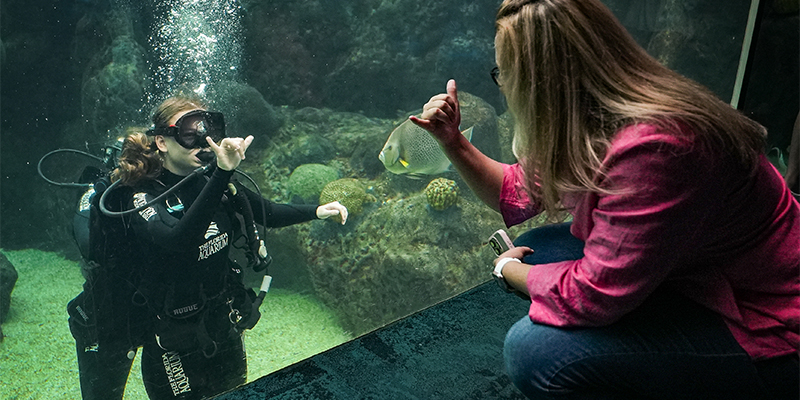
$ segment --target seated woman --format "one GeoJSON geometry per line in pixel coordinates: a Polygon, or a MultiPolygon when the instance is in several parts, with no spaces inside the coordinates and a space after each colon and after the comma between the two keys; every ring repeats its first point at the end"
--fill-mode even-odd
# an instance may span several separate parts
{"type": "Polygon", "coordinates": [[[460,114],[455,81],[448,82],[446,93],[434,96],[413,121],[433,134],[468,185],[485,203],[500,212],[509,227],[545,211],[551,218],[571,212],[574,223],[523,234],[512,249],[498,256],[494,273],[531,300],[529,313],[508,331],[504,353],[507,370],[516,386],[530,398],[555,399],[783,399],[798,398],[798,349],[800,342],[800,206],[781,177],[763,155],[765,128],[737,112],[702,86],[662,66],[639,46],[599,0],[504,0],[496,17],[496,70],[492,72],[515,119],[513,150],[520,163],[508,166],[487,158],[459,134],[460,114]],[[562,246],[561,255],[546,246],[562,246]],[[562,244],[549,243],[560,234],[562,244]]]}

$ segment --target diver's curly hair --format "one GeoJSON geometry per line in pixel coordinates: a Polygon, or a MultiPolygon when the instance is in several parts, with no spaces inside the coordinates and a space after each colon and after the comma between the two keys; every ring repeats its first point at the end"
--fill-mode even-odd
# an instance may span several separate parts
{"type": "Polygon", "coordinates": [[[118,162],[118,168],[115,169],[112,175],[113,180],[121,180],[124,185],[131,186],[144,179],[153,179],[158,176],[161,171],[163,165],[163,161],[151,138],[146,135],[143,131],[136,128],[130,128],[123,144],[123,149],[118,162]]]}

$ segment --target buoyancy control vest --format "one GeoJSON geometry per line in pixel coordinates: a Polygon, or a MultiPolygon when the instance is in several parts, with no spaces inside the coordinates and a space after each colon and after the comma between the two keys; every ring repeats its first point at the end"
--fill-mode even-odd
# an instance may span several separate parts
{"type": "MultiPolygon", "coordinates": [[[[81,197],[73,222],[73,234],[83,258],[82,269],[85,280],[83,292],[69,303],[68,311],[73,319],[88,328],[96,344],[112,338],[126,338],[131,348],[138,346],[153,331],[183,330],[196,338],[207,357],[214,356],[216,345],[207,331],[208,315],[209,310],[204,308],[181,319],[172,319],[165,310],[169,307],[165,304],[154,304],[152,300],[143,295],[140,286],[146,284],[140,275],[141,271],[136,262],[141,262],[132,245],[133,235],[130,223],[133,214],[110,216],[101,211],[100,202],[106,190],[111,190],[104,198],[105,209],[118,213],[126,209],[133,194],[133,189],[127,186],[111,187],[108,177],[102,177],[81,197]]],[[[235,184],[231,183],[229,189],[231,220],[239,225],[235,230],[237,238],[244,237],[246,241],[246,254],[251,268],[265,273],[265,282],[269,281],[266,271],[270,259],[256,228],[250,204],[235,184]]],[[[260,318],[259,307],[269,286],[263,286],[258,296],[250,289],[244,289],[239,276],[238,288],[230,293],[222,310],[211,310],[218,314],[222,312],[229,321],[232,334],[253,328],[260,318]]],[[[230,260],[232,270],[238,271],[238,267],[230,260]]]]}
{"type": "MultiPolygon", "coordinates": [[[[108,217],[100,212],[98,202],[103,192],[111,185],[108,177],[102,177],[81,196],[73,221],[73,235],[82,256],[81,270],[85,280],[82,292],[68,304],[68,310],[73,328],[73,335],[80,335],[93,346],[112,341],[123,341],[130,348],[138,347],[149,328],[148,320],[144,316],[147,310],[146,300],[138,294],[137,289],[140,280],[135,265],[135,257],[131,246],[126,246],[131,236],[129,225],[130,217],[108,217]]],[[[122,186],[108,196],[107,207],[116,210],[123,210],[133,190],[122,186]]]]}

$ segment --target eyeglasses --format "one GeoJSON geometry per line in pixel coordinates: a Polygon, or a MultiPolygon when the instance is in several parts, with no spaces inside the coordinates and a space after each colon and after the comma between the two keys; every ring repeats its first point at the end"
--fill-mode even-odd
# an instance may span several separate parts
{"type": "Polygon", "coordinates": [[[494,82],[498,87],[501,86],[498,80],[500,73],[499,67],[495,67],[491,70],[490,74],[494,82]]]}
{"type": "Polygon", "coordinates": [[[167,127],[160,127],[152,129],[147,132],[148,135],[161,135],[174,137],[177,143],[183,147],[189,149],[210,147],[205,137],[211,137],[213,141],[217,142],[226,137],[224,117],[222,113],[200,110],[196,110],[187,113],[177,120],[175,124],[167,127]]]}

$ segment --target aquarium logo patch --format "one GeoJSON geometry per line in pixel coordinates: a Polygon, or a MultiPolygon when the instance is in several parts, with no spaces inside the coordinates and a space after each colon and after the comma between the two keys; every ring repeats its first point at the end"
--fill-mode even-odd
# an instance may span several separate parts
{"type": "Polygon", "coordinates": [[[85,192],[82,196],[79,203],[79,212],[86,211],[90,209],[91,205],[91,200],[95,192],[93,188],[91,188],[85,192]]]}
{"type": "MultiPolygon", "coordinates": [[[[225,231],[222,235],[214,236],[209,240],[199,247],[199,254],[198,261],[206,259],[223,249],[228,245],[228,235],[225,231]]],[[[206,238],[208,238],[219,233],[215,223],[212,222],[212,224],[206,234],[206,238]]]]}
{"type": "MultiPolygon", "coordinates": [[[[147,203],[146,197],[146,193],[135,193],[133,201],[134,207],[137,208],[147,203]]],[[[152,217],[156,215],[156,210],[152,207],[148,207],[139,211],[139,213],[145,220],[149,221],[152,217]]]]}
{"type": "Polygon", "coordinates": [[[167,377],[173,392],[174,397],[180,395],[178,394],[191,392],[191,389],[188,378],[185,374],[179,354],[173,350],[162,355],[162,359],[167,377]]]}
{"type": "Polygon", "coordinates": [[[212,221],[209,226],[204,236],[205,239],[209,239],[210,237],[218,235],[220,231],[216,223],[217,222],[212,221]]]}

